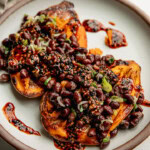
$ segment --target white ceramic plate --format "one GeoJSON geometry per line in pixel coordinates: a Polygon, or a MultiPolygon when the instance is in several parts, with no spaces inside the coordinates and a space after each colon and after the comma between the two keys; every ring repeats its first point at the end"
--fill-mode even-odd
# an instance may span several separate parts
{"type": "MultiPolygon", "coordinates": [[[[150,29],[147,25],[137,14],[121,4],[116,1],[110,0],[70,0],[75,4],[75,8],[82,22],[85,19],[96,19],[105,24],[103,25],[113,27],[107,23],[111,21],[115,22],[116,24],[115,28],[123,32],[126,36],[128,42],[128,46],[123,48],[115,49],[111,49],[105,46],[104,39],[105,33],[102,32],[98,33],[88,33],[88,48],[99,48],[103,50],[104,54],[112,54],[118,59],[130,60],[134,60],[139,63],[142,69],[142,84],[145,91],[145,97],[150,100],[150,82],[149,78],[150,72],[149,65],[150,67],[150,29]]],[[[17,93],[14,89],[10,84],[0,84],[0,124],[12,135],[17,139],[23,143],[35,149],[40,150],[55,150],[55,148],[52,140],[49,136],[44,130],[40,122],[40,116],[39,107],[40,99],[31,99],[25,98],[17,93]],[[41,133],[41,136],[29,135],[23,133],[18,130],[7,121],[2,111],[2,107],[8,102],[12,102],[16,108],[16,116],[29,126],[41,133]]],[[[32,2],[31,2],[26,5],[18,10],[9,17],[4,23],[0,25],[0,41],[6,37],[11,33],[16,32],[19,28],[20,23],[23,16],[25,14],[35,15],[38,11],[46,8],[51,5],[58,4],[62,0],[37,0],[32,2]]],[[[137,127],[133,129],[125,131],[120,131],[118,135],[113,139],[112,138],[110,145],[106,148],[109,150],[113,149],[117,147],[131,139],[135,136],[147,125],[150,120],[150,112],[149,108],[144,108],[144,117],[137,127]]],[[[97,150],[100,148],[94,147],[88,147],[87,150],[97,150]]]]}

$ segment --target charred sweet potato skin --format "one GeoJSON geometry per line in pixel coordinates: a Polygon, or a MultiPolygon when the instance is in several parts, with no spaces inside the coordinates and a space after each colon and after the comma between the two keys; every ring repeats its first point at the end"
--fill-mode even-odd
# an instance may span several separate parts
{"type": "Polygon", "coordinates": [[[44,92],[44,89],[36,84],[35,83],[35,82],[30,79],[32,78],[28,77],[23,79],[21,79],[19,71],[18,73],[11,74],[11,81],[15,89],[22,95],[29,98],[34,98],[42,96],[44,92]]]}

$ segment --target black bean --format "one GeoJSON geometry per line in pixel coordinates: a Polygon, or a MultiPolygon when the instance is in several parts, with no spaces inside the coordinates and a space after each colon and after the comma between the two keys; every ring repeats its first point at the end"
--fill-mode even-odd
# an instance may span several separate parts
{"type": "Polygon", "coordinates": [[[74,49],[72,48],[71,48],[67,50],[66,54],[69,54],[70,55],[74,53],[74,49]]]}
{"type": "Polygon", "coordinates": [[[70,97],[74,94],[71,92],[66,90],[62,90],[61,93],[62,96],[65,97],[70,97]]]}
{"type": "Polygon", "coordinates": [[[100,61],[96,61],[96,65],[99,66],[101,66],[101,62],[100,61]]]}
{"type": "Polygon", "coordinates": [[[51,54],[52,50],[52,48],[51,47],[47,47],[46,50],[48,54],[51,54]]]}
{"type": "Polygon", "coordinates": [[[77,39],[75,35],[72,35],[70,38],[71,41],[77,43],[77,39]]]}
{"type": "Polygon", "coordinates": [[[1,75],[0,76],[0,82],[8,82],[10,79],[10,75],[8,74],[3,74],[1,75]]]}
{"type": "Polygon", "coordinates": [[[9,60],[8,65],[9,70],[13,71],[17,71],[19,68],[18,61],[15,59],[11,60],[9,60]]]}
{"type": "Polygon", "coordinates": [[[76,49],[78,52],[86,54],[88,53],[88,50],[86,48],[82,48],[80,47],[76,49]]]}
{"type": "Polygon", "coordinates": [[[139,104],[137,108],[135,111],[138,111],[143,112],[143,110],[141,106],[139,104]]]}
{"type": "Polygon", "coordinates": [[[111,104],[111,108],[114,109],[118,109],[120,107],[120,103],[118,102],[112,101],[111,104]]]}
{"type": "Polygon", "coordinates": [[[91,137],[96,136],[96,129],[95,128],[91,128],[88,132],[88,136],[91,137]]]}
{"type": "Polygon", "coordinates": [[[89,70],[93,70],[93,66],[90,64],[85,65],[87,66],[89,70]]]}
{"type": "Polygon", "coordinates": [[[99,122],[105,119],[106,118],[102,115],[100,115],[96,117],[96,122],[99,122]]]}
{"type": "Polygon", "coordinates": [[[99,73],[96,75],[96,81],[99,83],[103,82],[102,81],[103,75],[99,73]]]}
{"type": "Polygon", "coordinates": [[[70,106],[71,106],[71,100],[68,98],[64,98],[63,101],[66,107],[67,105],[67,107],[70,106]]]}
{"type": "Polygon", "coordinates": [[[49,82],[48,81],[47,88],[50,89],[56,84],[56,79],[52,78],[49,82]]]}
{"type": "Polygon", "coordinates": [[[61,80],[64,80],[66,75],[65,73],[61,73],[59,76],[60,81],[61,80]]]}
{"type": "Polygon", "coordinates": [[[111,138],[115,137],[117,135],[118,131],[117,127],[116,129],[115,129],[112,131],[110,133],[111,138]]]}
{"type": "Polygon", "coordinates": [[[101,88],[97,88],[96,91],[98,97],[103,95],[103,92],[101,88]]]}
{"type": "Polygon", "coordinates": [[[70,109],[69,108],[65,108],[62,112],[61,115],[64,119],[65,118],[69,115],[70,111],[70,109]]]}
{"type": "Polygon", "coordinates": [[[108,129],[110,128],[112,123],[109,121],[104,121],[103,123],[104,127],[104,131],[110,130],[108,129]]]}
{"type": "Polygon", "coordinates": [[[107,132],[105,131],[101,131],[99,137],[98,135],[99,139],[102,139],[106,137],[107,136],[107,132]]]}
{"type": "Polygon", "coordinates": [[[107,105],[105,105],[104,108],[104,112],[109,115],[113,115],[113,111],[111,107],[107,105]]]}
{"type": "Polygon", "coordinates": [[[57,39],[58,41],[62,41],[63,38],[63,42],[67,37],[68,36],[64,33],[60,35],[59,35],[57,39]]]}
{"type": "Polygon", "coordinates": [[[88,65],[86,64],[91,64],[91,60],[89,59],[85,59],[84,61],[83,59],[83,64],[88,65]]]}
{"type": "Polygon", "coordinates": [[[16,34],[10,34],[9,37],[9,39],[13,41],[14,43],[16,40],[16,34]]]}
{"type": "Polygon", "coordinates": [[[56,102],[56,100],[59,95],[60,94],[58,94],[54,92],[50,92],[49,95],[49,97],[50,101],[55,102],[56,102]]]}
{"type": "Polygon", "coordinates": [[[68,118],[69,122],[73,122],[74,121],[76,116],[75,115],[72,111],[72,114],[71,112],[68,118]]]}
{"type": "Polygon", "coordinates": [[[82,128],[84,126],[84,122],[81,120],[77,121],[77,125],[76,123],[77,128],[82,128]]]}
{"type": "Polygon", "coordinates": [[[73,79],[73,75],[68,75],[67,74],[66,79],[71,80],[73,79]]]}
{"type": "Polygon", "coordinates": [[[79,44],[78,43],[73,41],[72,44],[73,47],[75,48],[79,46],[79,44]]]}
{"type": "Polygon", "coordinates": [[[101,56],[99,55],[95,55],[95,62],[98,61],[102,60],[101,59],[101,56]]]}
{"type": "Polygon", "coordinates": [[[5,38],[2,42],[3,45],[9,48],[11,48],[11,47],[13,43],[9,38],[5,38]]]}
{"type": "Polygon", "coordinates": [[[78,104],[82,101],[82,97],[79,91],[75,91],[74,94],[74,98],[77,104],[78,104]]]}
{"type": "Polygon", "coordinates": [[[133,104],[134,102],[134,97],[133,96],[129,94],[125,94],[124,97],[125,98],[128,100],[126,102],[129,104],[133,104]]]}
{"type": "Polygon", "coordinates": [[[140,112],[135,112],[131,113],[131,118],[136,118],[141,119],[143,117],[143,113],[139,111],[140,112]]]}
{"type": "Polygon", "coordinates": [[[22,38],[29,40],[31,40],[31,36],[30,33],[24,32],[23,31],[22,38]]]}
{"type": "Polygon", "coordinates": [[[28,76],[28,71],[25,69],[21,69],[20,74],[20,76],[23,80],[23,78],[27,78],[29,75],[28,76]]]}
{"type": "Polygon", "coordinates": [[[136,118],[130,121],[130,128],[134,128],[139,122],[139,120],[140,119],[136,118]]]}
{"type": "Polygon", "coordinates": [[[93,54],[89,54],[88,56],[87,54],[87,58],[91,61],[92,64],[94,62],[94,58],[95,59],[93,54]]]}
{"type": "Polygon", "coordinates": [[[65,85],[66,89],[71,90],[75,90],[77,86],[76,83],[75,83],[73,81],[67,82],[66,87],[65,85]]]}
{"type": "Polygon", "coordinates": [[[82,80],[80,76],[79,75],[75,75],[74,77],[74,81],[77,83],[80,83],[82,80]]]}
{"type": "Polygon", "coordinates": [[[137,101],[137,104],[142,104],[144,100],[144,94],[142,93],[140,93],[140,95],[137,101]]]}
{"type": "Polygon", "coordinates": [[[60,93],[62,88],[61,84],[59,82],[55,82],[57,83],[55,84],[53,89],[54,89],[55,92],[60,93]]]}
{"type": "Polygon", "coordinates": [[[64,52],[64,51],[61,47],[57,47],[56,50],[61,54],[65,53],[64,52]]]}
{"type": "Polygon", "coordinates": [[[108,142],[106,142],[102,143],[104,142],[100,143],[100,149],[104,149],[105,148],[109,145],[110,141],[108,142]]]}
{"type": "Polygon", "coordinates": [[[126,120],[124,120],[120,123],[119,128],[122,129],[128,129],[129,127],[129,122],[126,120]]]}
{"type": "Polygon", "coordinates": [[[84,61],[86,58],[85,54],[79,54],[81,53],[77,54],[76,55],[76,60],[80,62],[84,61]]]}
{"type": "Polygon", "coordinates": [[[111,103],[111,99],[107,97],[104,102],[105,102],[106,105],[109,105],[111,103]]]}

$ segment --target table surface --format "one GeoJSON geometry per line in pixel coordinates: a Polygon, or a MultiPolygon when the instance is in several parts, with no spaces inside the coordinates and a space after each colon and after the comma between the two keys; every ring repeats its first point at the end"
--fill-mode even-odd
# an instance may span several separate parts
{"type": "MultiPolygon", "coordinates": [[[[148,0],[129,0],[131,1],[143,10],[150,16],[150,11],[149,7],[150,5],[150,1],[148,0]]],[[[6,142],[1,138],[0,139],[0,149],[3,150],[15,150],[15,148],[14,148],[6,142]]],[[[150,137],[148,138],[141,144],[139,146],[134,149],[137,150],[147,150],[145,149],[144,148],[144,147],[148,147],[146,148],[150,147],[150,137]]]]}

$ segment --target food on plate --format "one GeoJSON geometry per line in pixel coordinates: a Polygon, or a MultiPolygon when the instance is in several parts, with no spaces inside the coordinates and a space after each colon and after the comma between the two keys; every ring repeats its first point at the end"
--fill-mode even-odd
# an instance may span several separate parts
{"type": "Polygon", "coordinates": [[[1,62],[7,60],[9,61],[0,68],[5,67],[10,73],[12,83],[16,90],[22,95],[30,98],[34,98],[43,95],[44,91],[44,86],[38,83],[39,78],[43,76],[49,76],[50,73],[44,61],[39,58],[44,56],[46,52],[50,53],[52,49],[58,51],[65,52],[65,50],[69,50],[68,53],[71,53],[72,49],[70,47],[69,43],[71,42],[72,47],[76,47],[79,45],[82,47],[87,47],[87,42],[85,29],[81,24],[77,15],[73,8],[73,4],[69,2],[63,2],[58,5],[56,5],[45,10],[41,11],[34,17],[29,16],[25,14],[21,28],[16,34],[12,34],[7,38],[3,40],[1,50],[1,62]],[[58,47],[56,44],[57,41],[62,43],[58,47]]]}
{"type": "MultiPolygon", "coordinates": [[[[144,99],[144,93],[141,84],[141,67],[134,61],[128,61],[115,59],[114,56],[110,55],[102,56],[102,52],[99,48],[87,49],[87,44],[86,31],[93,32],[97,32],[101,30],[106,31],[108,37],[106,39],[108,46],[113,48],[127,45],[126,38],[120,31],[109,28],[105,28],[101,23],[95,20],[85,20],[82,25],[77,14],[74,10],[71,2],[65,1],[40,12],[34,17],[25,15],[20,29],[16,34],[12,34],[7,38],[2,41],[2,45],[0,49],[0,68],[6,71],[10,74],[11,81],[15,89],[22,95],[29,98],[35,98],[43,95],[40,105],[41,120],[45,129],[55,140],[55,145],[63,150],[69,150],[71,146],[73,150],[77,149],[81,150],[84,148],[80,145],[98,145],[102,148],[105,148],[110,142],[110,138],[111,138],[117,135],[119,129],[127,129],[135,127],[143,117],[143,110],[140,105],[149,106],[149,101],[144,99]]],[[[5,82],[9,80],[9,74],[0,75],[0,80],[5,82]]]]}

